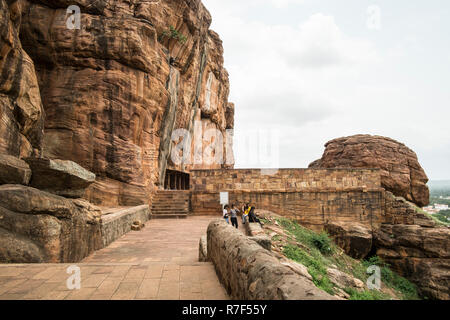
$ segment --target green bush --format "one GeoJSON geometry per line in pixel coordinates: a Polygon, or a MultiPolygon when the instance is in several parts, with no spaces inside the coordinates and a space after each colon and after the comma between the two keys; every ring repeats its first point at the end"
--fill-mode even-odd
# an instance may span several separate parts
{"type": "Polygon", "coordinates": [[[314,246],[322,253],[325,254],[329,254],[332,252],[331,245],[331,240],[328,235],[324,232],[323,232],[319,234],[312,234],[311,237],[311,241],[314,246]]]}
{"type": "Polygon", "coordinates": [[[279,219],[278,223],[292,234],[293,234],[297,241],[306,245],[312,248],[316,248],[323,254],[329,254],[333,252],[332,241],[329,236],[326,232],[318,233],[303,227],[287,219],[279,219]]]}
{"type": "Polygon", "coordinates": [[[164,31],[162,34],[163,37],[167,37],[171,39],[175,39],[184,44],[187,42],[187,37],[180,33],[172,26],[170,26],[168,30],[164,31]]]}

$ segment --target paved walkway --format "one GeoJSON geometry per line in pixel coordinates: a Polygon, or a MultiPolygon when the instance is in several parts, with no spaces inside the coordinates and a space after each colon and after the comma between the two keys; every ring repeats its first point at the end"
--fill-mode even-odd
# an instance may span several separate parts
{"type": "Polygon", "coordinates": [[[207,226],[214,217],[189,217],[188,219],[172,220],[150,220],[143,230],[138,232],[132,231],[107,247],[96,252],[78,264],[41,264],[0,265],[0,300],[11,299],[41,299],[72,300],[76,299],[125,300],[135,299],[194,300],[217,300],[228,299],[226,292],[219,282],[212,263],[198,263],[198,245],[200,236],[205,234],[207,226]],[[66,282],[69,276],[66,269],[72,265],[80,266],[81,274],[81,290],[68,290],[66,282]]]}

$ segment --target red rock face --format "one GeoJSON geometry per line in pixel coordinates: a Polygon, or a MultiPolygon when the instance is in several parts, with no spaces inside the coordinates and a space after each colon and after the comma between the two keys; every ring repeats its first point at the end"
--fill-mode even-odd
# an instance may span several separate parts
{"type": "Polygon", "coordinates": [[[21,1],[10,1],[0,0],[0,153],[16,157],[26,157],[40,154],[43,131],[44,114],[33,62],[23,49],[19,37],[19,29],[21,17],[22,5],[21,1]]]}
{"type": "MultiPolygon", "coordinates": [[[[228,74],[223,66],[223,47],[218,35],[210,30],[211,16],[199,0],[126,1],[122,0],[105,1],[75,0],[31,0],[25,1],[20,29],[20,38],[22,45],[35,64],[40,91],[34,106],[36,111],[20,132],[30,144],[38,131],[33,124],[39,122],[39,104],[41,97],[46,114],[43,144],[43,156],[53,159],[71,160],[98,175],[96,181],[88,190],[88,199],[97,204],[113,206],[148,203],[150,194],[161,184],[166,169],[190,170],[193,164],[178,165],[170,160],[171,151],[174,146],[170,136],[175,129],[184,128],[193,134],[196,121],[206,128],[212,128],[225,137],[225,130],[232,127],[231,108],[227,101],[229,90],[228,74]],[[68,29],[66,23],[70,15],[65,11],[72,4],[78,5],[81,11],[80,29],[68,29]]],[[[209,167],[222,168],[224,164],[198,164],[197,168],[209,167]]],[[[13,38],[15,46],[20,49],[18,38],[13,38]]],[[[28,157],[32,146],[27,146],[25,153],[28,157]]],[[[4,137],[10,129],[0,134],[4,137]]],[[[30,87],[33,81],[25,81],[30,87]]]]}
{"type": "Polygon", "coordinates": [[[435,299],[446,300],[450,300],[450,276],[448,271],[450,268],[450,229],[446,227],[438,228],[423,227],[418,225],[407,225],[401,224],[397,225],[385,224],[379,230],[375,230],[374,235],[374,239],[377,255],[390,264],[395,271],[408,278],[418,285],[419,290],[423,296],[435,299]]]}
{"type": "Polygon", "coordinates": [[[377,168],[381,169],[381,182],[383,187],[397,196],[401,196],[421,207],[426,206],[429,202],[429,190],[427,186],[428,178],[418,161],[417,155],[410,149],[403,144],[392,139],[378,136],[362,135],[355,135],[355,136],[339,138],[328,142],[325,146],[325,150],[322,158],[310,164],[309,168],[377,168]]]}

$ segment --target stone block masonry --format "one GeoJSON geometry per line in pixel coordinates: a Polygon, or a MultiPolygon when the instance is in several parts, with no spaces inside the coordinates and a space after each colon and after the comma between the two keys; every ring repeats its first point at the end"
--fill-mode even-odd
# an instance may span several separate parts
{"type": "Polygon", "coordinates": [[[300,192],[327,191],[331,192],[340,191],[360,191],[379,190],[381,186],[380,173],[378,169],[280,169],[273,172],[273,174],[264,174],[265,171],[260,169],[235,169],[233,170],[192,170],[191,175],[191,189],[195,192],[217,192],[235,190],[264,192],[262,191],[275,192],[300,192]]]}
{"type": "Polygon", "coordinates": [[[223,220],[218,220],[210,223],[207,233],[207,249],[208,257],[214,265],[218,276],[231,298],[241,300],[330,300],[336,298],[317,288],[310,279],[305,276],[295,272],[287,266],[280,263],[274,255],[238,230],[230,226],[223,220]]]}
{"type": "Polygon", "coordinates": [[[276,212],[281,215],[294,219],[305,226],[317,230],[322,230],[326,223],[332,221],[353,222],[357,221],[371,228],[378,225],[382,222],[384,205],[383,194],[384,190],[381,188],[379,170],[375,169],[322,169],[318,170],[310,169],[281,169],[272,175],[263,175],[259,169],[244,169],[240,170],[195,170],[191,172],[191,206],[194,214],[220,214],[221,210],[219,200],[219,192],[229,192],[229,203],[243,203],[250,202],[258,208],[276,212]]]}

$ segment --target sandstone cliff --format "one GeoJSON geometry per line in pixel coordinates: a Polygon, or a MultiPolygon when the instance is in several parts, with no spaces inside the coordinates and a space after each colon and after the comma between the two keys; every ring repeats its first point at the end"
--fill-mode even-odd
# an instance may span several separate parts
{"type": "Polygon", "coordinates": [[[381,171],[381,181],[382,185],[386,190],[391,191],[394,195],[403,197],[407,200],[415,203],[421,207],[426,206],[429,202],[429,191],[427,185],[428,179],[423,169],[420,165],[416,153],[403,144],[392,139],[384,137],[367,135],[356,135],[354,136],[340,138],[327,142],[325,146],[325,150],[322,158],[310,164],[309,168],[379,168],[381,171]]]}
{"type": "MultiPolygon", "coordinates": [[[[201,134],[200,130],[194,130],[196,120],[203,129],[217,129],[225,137],[225,129],[233,127],[233,117],[227,117],[233,107],[227,101],[229,90],[228,74],[223,66],[223,49],[218,35],[209,29],[211,17],[200,0],[162,1],[121,0],[92,2],[87,0],[35,1],[20,1],[23,20],[16,23],[16,29],[20,29],[20,41],[17,32],[11,41],[23,55],[15,54],[30,65],[35,64],[36,75],[30,70],[30,76],[38,79],[39,87],[30,80],[19,79],[37,90],[34,116],[20,132],[38,147],[41,127],[31,130],[31,125],[37,122],[42,123],[40,97],[46,114],[42,150],[45,157],[73,161],[96,174],[97,179],[87,192],[86,198],[97,204],[112,206],[148,203],[151,193],[162,183],[165,168],[188,169],[193,165],[177,166],[169,160],[173,144],[170,140],[174,129],[184,128],[194,134],[201,134]],[[70,16],[66,10],[73,3],[81,8],[80,29],[70,29],[65,25],[70,16]],[[32,59],[26,58],[25,50],[32,59]]],[[[14,139],[1,139],[14,145],[14,139]]],[[[209,167],[223,167],[218,164],[209,167]]]]}
{"type": "Polygon", "coordinates": [[[449,251],[450,229],[446,227],[438,227],[435,222],[418,207],[429,203],[429,191],[426,184],[428,179],[414,152],[403,144],[389,138],[369,135],[357,135],[336,139],[328,142],[322,158],[310,164],[310,168],[380,168],[381,183],[385,191],[382,198],[383,206],[382,215],[380,219],[381,225],[365,231],[355,222],[345,222],[333,221],[325,227],[336,242],[349,254],[356,258],[363,258],[370,254],[375,254],[391,265],[397,272],[414,282],[423,296],[436,299],[450,299],[450,278],[448,272],[450,261],[449,251]]]}
{"type": "Polygon", "coordinates": [[[219,36],[209,29],[212,17],[199,0],[108,0],[0,0],[0,262],[69,262],[78,261],[102,246],[101,210],[91,203],[109,207],[132,206],[151,202],[152,195],[163,183],[166,169],[187,171],[193,168],[220,168],[233,166],[232,141],[226,130],[234,127],[234,105],[228,102],[229,87],[228,74],[223,65],[223,48],[219,36]],[[193,163],[192,149],[175,150],[185,156],[182,164],[172,160],[171,153],[183,140],[172,141],[172,135],[178,129],[183,129],[192,136],[184,141],[203,152],[214,142],[215,151],[229,162],[219,161],[205,165],[203,161],[193,163]],[[75,4],[80,10],[79,25],[73,11],[67,9],[75,4]]]}
{"type": "Polygon", "coordinates": [[[43,133],[44,113],[33,61],[22,47],[19,37],[19,30],[21,22],[22,3],[18,1],[10,1],[0,0],[0,7],[0,153],[20,157],[27,157],[40,154],[43,133]]]}

